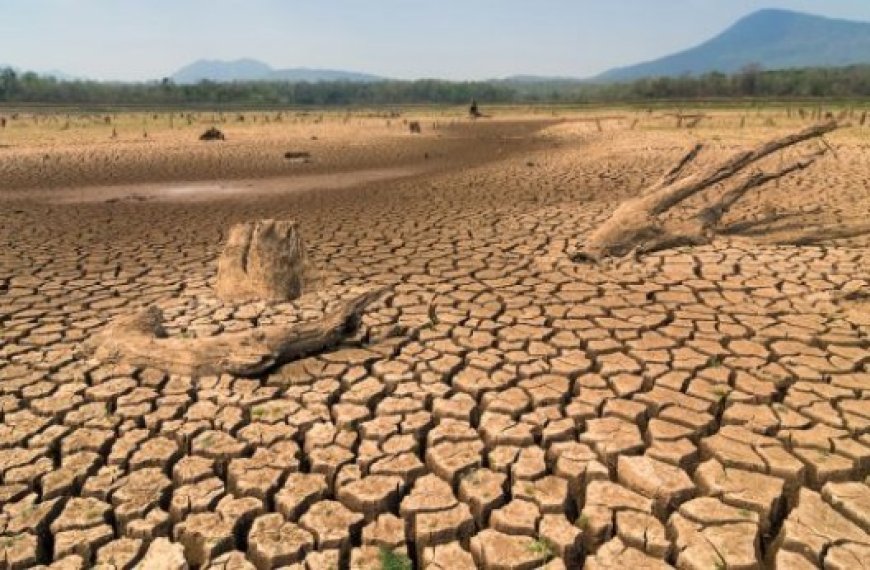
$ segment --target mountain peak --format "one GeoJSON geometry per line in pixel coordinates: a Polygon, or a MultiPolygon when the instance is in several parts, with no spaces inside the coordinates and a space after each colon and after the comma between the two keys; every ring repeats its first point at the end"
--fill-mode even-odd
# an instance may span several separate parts
{"type": "Polygon", "coordinates": [[[299,82],[338,81],[361,82],[371,82],[383,79],[373,75],[346,71],[322,69],[297,68],[285,69],[274,69],[269,65],[253,58],[243,58],[231,61],[202,59],[182,68],[172,75],[172,79],[177,83],[186,84],[197,83],[204,80],[219,82],[252,81],[276,81],[299,82]]]}
{"type": "Polygon", "coordinates": [[[204,59],[198,60],[178,70],[172,77],[177,83],[196,83],[203,80],[222,81],[250,81],[263,79],[273,71],[270,66],[260,61],[249,58],[244,58],[230,61],[204,59]]]}
{"type": "Polygon", "coordinates": [[[761,19],[770,18],[808,17],[815,18],[826,18],[823,16],[815,16],[802,12],[780,8],[762,8],[743,17],[741,20],[761,19]]]}
{"type": "Polygon", "coordinates": [[[653,61],[608,71],[597,78],[606,81],[625,81],[648,77],[700,74],[716,71],[733,74],[749,64],[759,64],[765,69],[783,69],[803,67],[823,67],[870,63],[870,23],[848,21],[769,7],[746,15],[722,33],[697,47],[653,61]]]}
{"type": "Polygon", "coordinates": [[[751,13],[741,18],[724,33],[741,31],[746,32],[752,31],[760,33],[780,32],[787,31],[796,26],[808,26],[813,27],[836,26],[843,23],[852,24],[861,24],[857,22],[851,22],[847,20],[841,20],[795,11],[777,8],[766,8],[751,13]]]}

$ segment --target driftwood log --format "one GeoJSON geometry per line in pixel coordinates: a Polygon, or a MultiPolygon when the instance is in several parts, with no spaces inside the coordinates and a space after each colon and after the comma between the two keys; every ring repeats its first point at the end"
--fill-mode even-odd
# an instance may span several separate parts
{"type": "Polygon", "coordinates": [[[298,298],[303,293],[305,259],[303,242],[296,223],[291,221],[260,220],[235,225],[230,229],[227,241],[218,262],[218,272],[215,288],[217,296],[226,301],[243,302],[253,300],[286,301],[298,298]]]}
{"type": "Polygon", "coordinates": [[[96,358],[106,361],[120,361],[141,367],[152,367],[175,374],[194,376],[229,374],[240,376],[255,376],[288,361],[321,351],[337,344],[357,328],[365,308],[380,298],[386,290],[380,289],[361,293],[346,301],[319,320],[291,325],[277,325],[258,327],[247,331],[200,338],[169,338],[164,328],[162,311],[153,305],[137,314],[119,320],[85,343],[84,349],[96,358]]]}
{"type": "MultiPolygon", "coordinates": [[[[363,311],[385,293],[385,288],[355,294],[319,319],[290,325],[270,325],[239,332],[199,338],[169,337],[163,325],[163,313],[157,306],[151,306],[138,313],[118,319],[83,345],[84,351],[101,360],[127,363],[135,366],[156,368],[176,374],[194,376],[229,374],[240,376],[258,375],[282,363],[327,349],[339,343],[358,328],[363,311]]],[[[216,293],[231,304],[253,300],[284,301],[300,297],[303,288],[304,248],[296,223],[291,221],[261,220],[233,226],[219,261],[216,293]]]]}
{"type": "Polygon", "coordinates": [[[755,172],[741,178],[733,188],[724,192],[718,200],[682,222],[672,222],[664,220],[664,214],[691,197],[724,182],[728,182],[762,159],[784,149],[809,140],[818,139],[838,128],[838,124],[832,121],[814,126],[798,133],[772,140],[752,150],[741,152],[698,173],[687,175],[686,171],[703,149],[703,145],[697,145],[655,185],[642,191],[640,195],[621,204],[606,221],[593,231],[571,256],[576,261],[596,262],[609,257],[623,257],[630,254],[642,254],[680,246],[708,244],[716,233],[720,220],[748,191],[794,172],[808,168],[830,148],[816,150],[771,172],[755,172]]]}

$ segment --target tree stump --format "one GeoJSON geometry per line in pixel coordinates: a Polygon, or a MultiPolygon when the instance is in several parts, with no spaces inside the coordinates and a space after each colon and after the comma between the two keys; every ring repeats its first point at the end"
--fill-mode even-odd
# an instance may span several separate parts
{"type": "Polygon", "coordinates": [[[220,130],[215,127],[211,127],[203,133],[200,137],[200,141],[213,141],[217,140],[224,141],[226,136],[220,130]]]}
{"type": "MultiPolygon", "coordinates": [[[[290,324],[263,325],[239,332],[227,332],[214,336],[191,338],[184,336],[171,337],[163,325],[163,312],[155,305],[136,313],[117,318],[107,327],[82,344],[83,350],[97,359],[109,362],[124,362],[135,366],[164,370],[174,374],[197,376],[229,374],[240,376],[256,376],[286,362],[325,350],[342,342],[358,329],[365,309],[380,299],[387,291],[383,288],[346,292],[338,304],[320,317],[290,324]]],[[[304,248],[296,223],[291,221],[260,220],[233,226],[218,264],[218,277],[214,292],[234,306],[253,299],[286,301],[300,297],[303,285],[304,248]]]]}
{"type": "Polygon", "coordinates": [[[228,239],[218,263],[218,270],[215,292],[223,301],[242,302],[254,300],[283,301],[294,300],[302,294],[304,281],[304,245],[296,223],[292,221],[259,220],[235,225],[230,229],[228,239]]]}

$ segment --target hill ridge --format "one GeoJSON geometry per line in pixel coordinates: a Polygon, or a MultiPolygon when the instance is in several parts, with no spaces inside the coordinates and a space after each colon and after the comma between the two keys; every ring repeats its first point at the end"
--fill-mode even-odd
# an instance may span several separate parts
{"type": "Polygon", "coordinates": [[[634,65],[615,68],[598,75],[595,79],[601,81],[628,81],[647,77],[674,76],[712,72],[735,73],[750,64],[759,64],[762,68],[772,70],[806,67],[837,67],[870,62],[870,23],[834,18],[775,8],[767,8],[746,15],[718,35],[691,48],[666,56],[634,65]]]}
{"type": "Polygon", "coordinates": [[[233,60],[209,59],[199,59],[179,69],[171,77],[176,83],[196,83],[203,80],[224,82],[241,81],[288,81],[309,82],[332,81],[371,82],[383,80],[384,78],[371,74],[342,70],[304,67],[277,69],[259,60],[251,58],[241,58],[233,60]]]}

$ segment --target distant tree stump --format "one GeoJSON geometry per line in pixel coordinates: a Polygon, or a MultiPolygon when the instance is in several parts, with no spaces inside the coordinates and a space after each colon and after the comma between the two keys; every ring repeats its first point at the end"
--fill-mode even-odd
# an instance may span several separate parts
{"type": "Polygon", "coordinates": [[[479,109],[477,102],[474,98],[469,109],[469,116],[473,119],[479,118],[483,116],[479,109]]]}
{"type": "Polygon", "coordinates": [[[421,124],[417,121],[413,121],[409,123],[409,127],[410,133],[415,134],[421,134],[422,132],[421,124]]]}
{"type": "Polygon", "coordinates": [[[289,151],[284,154],[284,158],[292,162],[311,163],[311,153],[306,151],[289,151]]]}
{"type": "Polygon", "coordinates": [[[200,140],[203,141],[225,140],[225,135],[220,130],[215,127],[212,127],[207,130],[200,136],[200,140]]]}
{"type": "Polygon", "coordinates": [[[215,293],[225,301],[267,300],[276,301],[286,301],[296,299],[302,294],[304,279],[304,246],[296,223],[292,221],[262,220],[234,225],[230,230],[228,239],[218,263],[218,271],[215,293]]]}

